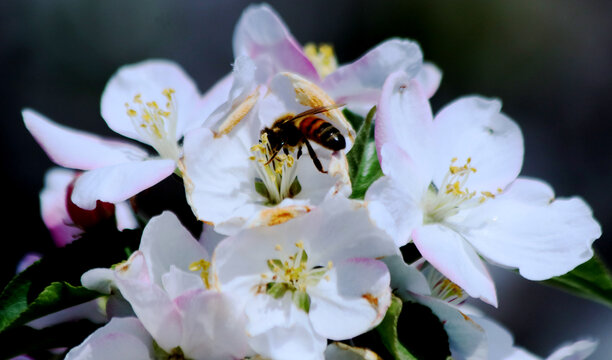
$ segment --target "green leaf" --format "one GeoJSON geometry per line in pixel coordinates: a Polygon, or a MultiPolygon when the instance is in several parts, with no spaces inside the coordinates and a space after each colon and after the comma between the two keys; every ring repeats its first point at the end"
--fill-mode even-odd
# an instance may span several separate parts
{"type": "Polygon", "coordinates": [[[402,300],[393,295],[391,304],[383,320],[376,329],[381,337],[383,344],[396,360],[417,360],[401,343],[399,340],[397,330],[398,321],[402,308],[402,300]]]}
{"type": "Polygon", "coordinates": [[[595,254],[590,260],[580,265],[573,270],[564,275],[543,281],[545,284],[561,288],[571,293],[603,304],[612,307],[612,277],[605,265],[595,254]]]}
{"type": "Polygon", "coordinates": [[[346,108],[342,110],[345,117],[355,131],[356,131],[361,128],[362,125],[364,121],[364,118],[352,112],[346,108]]]}
{"type": "Polygon", "coordinates": [[[136,249],[142,232],[127,230],[120,232],[113,227],[102,227],[93,229],[71,244],[63,248],[54,249],[42,259],[14,277],[6,286],[0,295],[0,332],[52,313],[93,299],[102,295],[79,286],[81,275],[87,270],[98,267],[108,268],[112,265],[125,259],[125,249],[136,249]]]}
{"type": "Polygon", "coordinates": [[[100,326],[100,324],[95,324],[88,320],[80,320],[78,321],[68,322],[44,328],[39,330],[26,326],[21,326],[12,328],[0,334],[0,359],[8,359],[25,353],[39,359],[41,358],[50,359],[54,356],[46,351],[49,349],[58,348],[71,348],[80,344],[83,340],[100,326]]]}
{"type": "Polygon", "coordinates": [[[352,185],[353,192],[350,197],[354,199],[363,199],[367,190],[372,183],[383,175],[377,156],[373,133],[373,118],[377,107],[373,107],[370,111],[359,129],[353,146],[347,155],[347,159],[349,166],[349,175],[352,185]]]}

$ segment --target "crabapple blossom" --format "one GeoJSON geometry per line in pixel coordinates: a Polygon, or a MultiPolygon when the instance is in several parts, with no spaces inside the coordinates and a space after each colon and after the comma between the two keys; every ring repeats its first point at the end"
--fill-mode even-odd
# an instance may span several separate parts
{"type": "Polygon", "coordinates": [[[127,261],[110,269],[93,269],[83,275],[82,282],[86,287],[108,293],[115,287],[129,303],[141,323],[162,350],[167,354],[180,353],[189,358],[200,359],[204,358],[211,359],[241,358],[251,353],[246,341],[247,336],[244,327],[244,317],[236,300],[214,288],[209,269],[209,256],[204,249],[181,224],[174,214],[166,212],[151,219],[144,230],[139,250],[133,253],[127,261]]]}
{"type": "Polygon", "coordinates": [[[309,213],[291,221],[279,225],[247,229],[225,239],[217,246],[213,259],[213,270],[221,291],[234,293],[245,301],[249,342],[257,353],[277,359],[295,358],[298,353],[304,359],[322,359],[327,339],[338,340],[347,339],[368,331],[381,321],[390,303],[389,273],[386,266],[376,258],[396,254],[397,250],[392,240],[370,222],[365,208],[358,202],[336,196],[309,213]]]}
{"type": "Polygon", "coordinates": [[[117,133],[150,146],[157,152],[159,156],[150,156],[146,150],[124,141],[106,139],[57,124],[29,108],[22,111],[26,127],[52,160],[63,167],[86,171],[76,181],[72,200],[78,207],[89,210],[95,208],[97,200],[113,203],[121,202],[164,179],[175,171],[176,163],[182,154],[182,150],[178,142],[188,130],[200,125],[203,121],[199,113],[204,107],[207,97],[202,100],[194,82],[176,63],[165,60],[150,60],[139,63],[123,66],[109,79],[101,99],[101,113],[108,126],[117,133]]]}
{"type": "Polygon", "coordinates": [[[351,63],[339,66],[331,46],[326,43],[318,47],[313,44],[308,44],[303,48],[293,36],[279,15],[266,3],[247,7],[239,19],[234,31],[233,46],[235,57],[247,56],[254,60],[257,69],[255,76],[257,83],[266,85],[278,72],[290,72],[301,76],[315,83],[330,95],[337,103],[346,103],[351,110],[364,115],[377,103],[384,80],[392,72],[402,70],[416,78],[427,91],[429,96],[433,95],[440,83],[441,73],[433,64],[422,64],[422,54],[419,45],[412,41],[400,39],[391,39],[383,42],[367,52],[363,57],[351,63]]]}
{"type": "MultiPolygon", "coordinates": [[[[184,143],[184,157],[181,162],[187,198],[197,218],[214,225],[216,231],[223,234],[234,234],[242,228],[276,224],[308,212],[328,197],[339,193],[350,194],[350,181],[348,177],[348,165],[342,151],[334,152],[311,141],[316,159],[310,156],[310,151],[298,149],[274,154],[267,135],[262,133],[262,129],[272,127],[276,120],[303,112],[316,104],[333,104],[333,100],[314,84],[293,74],[281,72],[272,79],[267,93],[250,109],[248,114],[241,113],[242,118],[229,121],[231,129],[214,132],[207,128],[197,129],[186,135],[184,143]],[[322,162],[327,174],[321,173],[313,163],[314,160],[322,162]]],[[[352,129],[339,109],[335,108],[317,115],[337,128],[350,141],[352,129]]],[[[253,77],[253,69],[248,58],[241,58],[239,66],[235,68],[235,78],[253,77]]],[[[297,147],[311,146],[303,143],[297,147]]]]}
{"type": "Polygon", "coordinates": [[[480,298],[493,305],[498,305],[493,281],[479,255],[497,265],[518,269],[521,275],[530,280],[542,280],[564,274],[593,256],[592,243],[602,232],[588,205],[581,198],[557,199],[549,185],[537,180],[518,177],[523,159],[523,138],[518,125],[500,111],[500,101],[474,96],[461,98],[441,109],[434,119],[427,98],[418,83],[399,71],[390,76],[383,89],[375,129],[375,137],[378,156],[385,176],[377,180],[368,190],[366,198],[372,219],[392,236],[399,247],[412,240],[424,258],[471,296],[480,298]]]}

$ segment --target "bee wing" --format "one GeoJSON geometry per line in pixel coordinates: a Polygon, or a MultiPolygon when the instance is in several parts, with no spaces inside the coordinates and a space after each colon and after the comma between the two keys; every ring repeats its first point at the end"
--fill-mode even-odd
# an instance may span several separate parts
{"type": "Polygon", "coordinates": [[[333,104],[329,105],[321,106],[309,109],[292,117],[289,118],[282,121],[281,124],[284,124],[304,117],[321,113],[341,107],[345,106],[345,104],[333,104]]]}

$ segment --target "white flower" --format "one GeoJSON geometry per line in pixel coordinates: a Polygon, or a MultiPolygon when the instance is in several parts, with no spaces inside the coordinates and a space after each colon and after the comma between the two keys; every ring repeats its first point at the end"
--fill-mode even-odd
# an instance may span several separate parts
{"type": "Polygon", "coordinates": [[[306,215],[277,226],[247,229],[222,241],[216,248],[213,258],[213,270],[221,290],[234,293],[245,301],[245,311],[248,318],[247,329],[253,349],[262,355],[278,359],[322,359],[327,339],[340,340],[350,338],[365,332],[377,325],[382,319],[390,302],[389,274],[386,266],[375,258],[397,253],[392,240],[370,222],[366,210],[361,204],[337,196],[306,215]]]}
{"type": "Polygon", "coordinates": [[[94,209],[97,200],[113,203],[118,203],[157,183],[173,173],[182,151],[178,143],[186,131],[200,125],[204,119],[199,115],[206,101],[201,99],[196,86],[177,64],[163,60],[150,60],[122,67],[109,81],[101,98],[101,113],[108,126],[117,133],[151,146],[160,156],[149,156],[146,151],[127,142],[104,139],[87,133],[62,126],[29,109],[23,111],[24,122],[29,131],[53,161],[62,167],[87,170],[76,182],[72,200],[78,206],[85,209],[94,209]]]}
{"type": "Polygon", "coordinates": [[[589,206],[580,198],[556,199],[551,188],[542,181],[518,178],[523,158],[523,140],[519,127],[501,111],[499,101],[475,97],[462,98],[445,107],[433,118],[429,104],[418,83],[399,72],[390,76],[385,84],[379,105],[375,131],[377,150],[385,176],[374,183],[367,192],[366,197],[372,218],[394,238],[399,247],[412,240],[422,255],[442,273],[472,295],[496,306],[497,302],[493,281],[478,254],[495,264],[518,269],[521,275],[532,280],[541,280],[566,273],[592,256],[592,242],[601,235],[600,225],[593,219],[589,206]]]}
{"type": "Polygon", "coordinates": [[[212,285],[209,268],[208,255],[204,249],[179,222],[175,215],[168,211],[150,220],[144,230],[140,248],[125,263],[117,265],[114,269],[97,269],[91,270],[83,275],[82,282],[86,287],[107,293],[112,287],[116,287],[130,304],[137,317],[163,351],[169,354],[181,352],[188,358],[201,359],[216,359],[241,358],[251,353],[246,341],[246,334],[244,328],[244,317],[238,302],[227,294],[217,291],[212,285]]]}
{"type": "MultiPolygon", "coordinates": [[[[334,101],[315,85],[293,74],[281,73],[272,80],[266,93],[258,102],[250,103],[249,97],[233,110],[228,106],[225,119],[216,132],[205,128],[195,130],[186,135],[184,143],[185,154],[181,163],[188,200],[197,218],[215,226],[215,231],[224,234],[234,234],[242,228],[278,224],[310,211],[327,197],[339,193],[348,194],[350,190],[350,181],[348,177],[348,164],[342,151],[335,152],[311,141],[312,148],[327,174],[321,173],[314,164],[306,143],[302,142],[300,151],[296,146],[288,152],[280,151],[275,155],[267,135],[262,133],[263,128],[271,128],[276,120],[300,113],[313,107],[317,104],[334,105],[334,101]],[[245,110],[240,107],[245,104],[249,105],[245,110]]],[[[316,115],[331,124],[343,134],[349,147],[352,129],[338,108],[316,115]]],[[[248,58],[241,58],[235,70],[235,79],[252,79],[254,69],[248,58]]]]}

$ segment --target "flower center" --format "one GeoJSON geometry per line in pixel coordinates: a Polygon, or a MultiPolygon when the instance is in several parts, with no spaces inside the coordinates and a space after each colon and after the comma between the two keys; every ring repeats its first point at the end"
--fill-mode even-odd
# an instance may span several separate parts
{"type": "Polygon", "coordinates": [[[297,178],[297,162],[292,154],[278,153],[274,153],[269,141],[267,133],[261,133],[260,142],[252,146],[251,151],[255,154],[249,158],[254,161],[258,176],[255,180],[255,190],[266,199],[266,205],[275,205],[280,203],[283,199],[293,197],[301,191],[301,186],[297,178]]]}
{"type": "Polygon", "coordinates": [[[177,111],[178,110],[174,95],[175,89],[167,88],[161,92],[166,101],[165,107],[161,108],[156,101],[143,101],[141,94],[136,94],[133,99],[131,104],[125,103],[127,115],[129,116],[138,134],[149,141],[150,143],[163,158],[178,160],[180,156],[180,151],[176,139],[177,111]]]}
{"type": "Polygon", "coordinates": [[[470,175],[477,172],[477,169],[471,166],[471,158],[467,158],[466,163],[462,166],[455,165],[457,158],[451,158],[451,164],[439,187],[432,182],[428,188],[422,200],[421,206],[424,211],[424,224],[443,222],[445,219],[458,213],[463,209],[468,209],[477,206],[482,203],[488,198],[494,198],[495,195],[487,191],[482,191],[480,196],[476,196],[477,192],[469,190],[466,185],[470,175]]]}
{"type": "Polygon", "coordinates": [[[309,43],[304,46],[304,52],[307,57],[312,63],[317,71],[319,75],[322,79],[336,70],[338,66],[334,51],[332,46],[328,44],[321,44],[317,47],[314,43],[309,43]]]}
{"type": "MultiPolygon", "coordinates": [[[[284,259],[279,258],[267,259],[267,265],[270,271],[260,275],[264,281],[260,286],[260,291],[272,296],[276,299],[280,299],[289,291],[292,296],[292,300],[297,307],[307,312],[309,311],[310,302],[310,298],[306,291],[309,287],[314,286],[323,278],[330,279],[326,275],[327,271],[333,267],[331,260],[326,267],[320,266],[308,266],[308,256],[304,248],[301,240],[295,244],[297,251],[293,254],[288,256],[284,259]]],[[[276,244],[275,251],[282,251],[282,247],[276,244]]]]}

